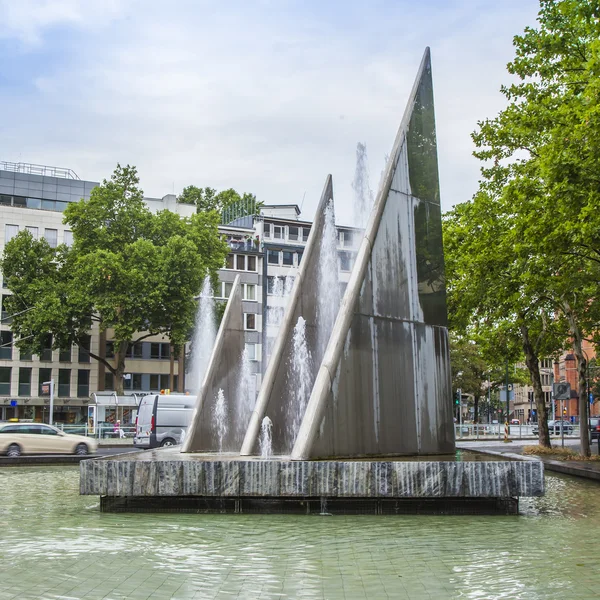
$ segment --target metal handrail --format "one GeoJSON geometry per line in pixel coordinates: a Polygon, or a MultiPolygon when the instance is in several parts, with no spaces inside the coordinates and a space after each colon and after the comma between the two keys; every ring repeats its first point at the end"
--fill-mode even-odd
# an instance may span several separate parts
{"type": "Polygon", "coordinates": [[[30,163],[18,162],[0,161],[0,170],[29,174],[54,177],[67,179],[80,180],[80,178],[72,169],[45,165],[41,165],[30,163]]]}

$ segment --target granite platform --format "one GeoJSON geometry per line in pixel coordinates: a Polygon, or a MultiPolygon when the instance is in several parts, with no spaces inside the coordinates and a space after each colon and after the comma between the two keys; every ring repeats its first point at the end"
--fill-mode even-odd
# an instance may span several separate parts
{"type": "Polygon", "coordinates": [[[455,456],[413,460],[406,457],[382,460],[312,461],[295,461],[277,458],[266,460],[235,455],[201,454],[183,454],[175,447],[81,461],[80,466],[80,494],[102,496],[102,510],[193,510],[245,512],[245,507],[252,507],[252,512],[309,512],[310,503],[321,510],[324,502],[334,513],[337,506],[341,512],[365,512],[365,501],[369,501],[367,512],[388,512],[381,507],[386,506],[393,512],[415,512],[415,503],[432,508],[426,512],[445,512],[443,505],[464,506],[449,512],[468,512],[467,505],[472,502],[476,513],[497,505],[499,512],[514,512],[509,501],[522,497],[544,495],[543,463],[534,461],[457,460],[455,456]],[[264,501],[264,510],[260,510],[260,500],[264,501]]]}

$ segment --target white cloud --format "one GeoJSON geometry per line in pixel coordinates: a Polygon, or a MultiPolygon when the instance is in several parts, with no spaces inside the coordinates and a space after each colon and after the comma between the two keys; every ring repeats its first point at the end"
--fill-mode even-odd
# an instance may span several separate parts
{"type": "Polygon", "coordinates": [[[0,0],[0,14],[7,17],[0,26],[0,37],[16,39],[26,48],[52,48],[56,44],[71,44],[69,55],[49,64],[43,74],[21,73],[23,87],[1,95],[0,108],[15,117],[1,128],[6,148],[18,155],[1,157],[72,167],[85,179],[107,178],[117,161],[137,164],[146,193],[158,197],[191,183],[254,192],[265,202],[301,202],[306,191],[305,216],[310,219],[327,173],[333,172],[338,211],[348,221],[356,141],[368,143],[372,183],[378,182],[385,154],[389,152],[425,45],[432,46],[443,207],[468,199],[476,189],[478,170],[469,136],[479,118],[493,115],[503,104],[497,88],[507,79],[504,65],[512,57],[511,37],[533,22],[538,3],[507,0],[501,4],[475,0],[440,2],[349,2],[337,5],[306,2],[232,2],[225,6],[189,0],[167,3],[159,1],[58,0],[13,2],[0,0]],[[48,34],[55,27],[66,27],[72,36],[59,42],[48,34]]]}

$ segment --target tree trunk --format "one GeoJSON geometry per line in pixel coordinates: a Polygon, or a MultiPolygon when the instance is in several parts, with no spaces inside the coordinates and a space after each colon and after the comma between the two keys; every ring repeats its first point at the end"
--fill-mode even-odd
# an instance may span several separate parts
{"type": "Polygon", "coordinates": [[[526,325],[522,324],[520,326],[522,340],[522,344],[525,356],[526,364],[528,370],[530,374],[534,391],[534,396],[538,419],[538,427],[539,445],[547,448],[551,447],[546,410],[539,366],[539,359],[530,340],[529,331],[526,325]]]}
{"type": "Polygon", "coordinates": [[[573,349],[577,360],[578,378],[578,398],[580,426],[580,438],[581,454],[587,457],[591,455],[589,428],[589,407],[587,394],[586,377],[587,361],[583,353],[582,346],[582,334],[577,324],[575,316],[568,302],[564,300],[563,307],[569,324],[569,328],[573,341],[573,349]]]}
{"type": "Polygon", "coordinates": [[[128,347],[129,349],[129,342],[125,342],[119,342],[115,357],[115,363],[116,363],[114,372],[115,380],[115,390],[117,395],[124,395],[124,390],[123,377],[125,369],[125,363],[128,347]]]}
{"type": "Polygon", "coordinates": [[[174,347],[171,343],[170,348],[170,360],[169,383],[169,388],[171,391],[175,391],[174,388],[174,363],[175,359],[174,354],[174,347]]]}

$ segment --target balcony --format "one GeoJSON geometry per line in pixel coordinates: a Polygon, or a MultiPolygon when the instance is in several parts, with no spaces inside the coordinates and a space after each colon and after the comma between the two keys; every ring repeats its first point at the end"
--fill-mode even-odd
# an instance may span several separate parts
{"type": "Polygon", "coordinates": [[[247,252],[260,253],[260,243],[258,237],[244,236],[226,236],[226,241],[231,250],[238,252],[247,252]]]}

